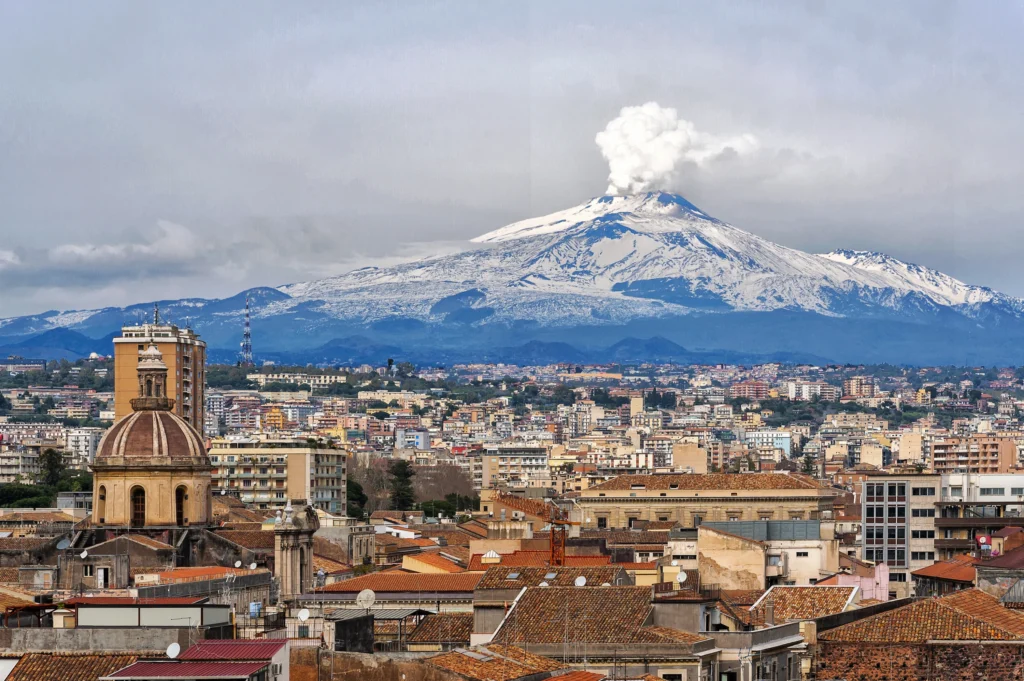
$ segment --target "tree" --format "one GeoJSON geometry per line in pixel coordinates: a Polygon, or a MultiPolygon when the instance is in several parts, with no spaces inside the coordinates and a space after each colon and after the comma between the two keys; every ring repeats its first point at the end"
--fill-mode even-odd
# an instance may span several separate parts
{"type": "Polygon", "coordinates": [[[39,463],[42,474],[43,483],[48,486],[54,486],[59,483],[66,468],[66,464],[62,453],[52,448],[47,448],[40,457],[39,463]]]}
{"type": "Polygon", "coordinates": [[[347,511],[348,517],[361,518],[364,516],[364,508],[367,503],[368,498],[360,484],[351,478],[348,478],[346,483],[347,511]]]}
{"type": "Polygon", "coordinates": [[[369,415],[378,420],[383,421],[389,418],[390,414],[385,411],[376,411],[369,415]]]}
{"type": "Polygon", "coordinates": [[[802,472],[807,475],[814,477],[816,476],[817,470],[814,459],[808,454],[803,457],[802,464],[802,472]]]}
{"type": "Polygon", "coordinates": [[[574,391],[565,384],[560,384],[553,389],[552,399],[556,404],[571,405],[575,403],[576,396],[574,391]]]}
{"type": "Polygon", "coordinates": [[[392,510],[412,510],[415,505],[415,494],[413,488],[412,481],[415,471],[409,462],[401,459],[391,460],[388,470],[390,477],[391,500],[392,510]]]}

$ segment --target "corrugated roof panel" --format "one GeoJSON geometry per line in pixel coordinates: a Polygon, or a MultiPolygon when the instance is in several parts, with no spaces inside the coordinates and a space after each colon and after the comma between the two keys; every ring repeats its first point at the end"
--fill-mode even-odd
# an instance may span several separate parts
{"type": "Polygon", "coordinates": [[[268,666],[268,662],[242,662],[168,661],[162,662],[146,661],[136,663],[111,674],[108,679],[148,681],[158,679],[244,679],[268,666]]]}
{"type": "Polygon", "coordinates": [[[270,660],[279,650],[287,645],[287,640],[266,640],[262,641],[240,640],[211,640],[198,642],[181,653],[179,660],[239,661],[270,660]]]}

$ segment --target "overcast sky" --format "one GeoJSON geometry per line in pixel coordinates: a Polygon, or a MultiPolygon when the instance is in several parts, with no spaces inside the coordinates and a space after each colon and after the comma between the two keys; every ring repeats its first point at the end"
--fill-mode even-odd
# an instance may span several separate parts
{"type": "Polygon", "coordinates": [[[161,298],[227,296],[252,285],[277,285],[464,247],[466,240],[516,220],[568,207],[605,192],[609,171],[594,138],[623,107],[657,101],[711,136],[757,138],[757,153],[683,169],[672,186],[710,214],[785,245],[817,252],[842,247],[878,250],[1016,295],[1024,295],[1024,190],[1024,12],[1020,3],[628,2],[395,2],[384,3],[269,3],[5,2],[0,10],[0,315],[123,304],[161,298]]]}

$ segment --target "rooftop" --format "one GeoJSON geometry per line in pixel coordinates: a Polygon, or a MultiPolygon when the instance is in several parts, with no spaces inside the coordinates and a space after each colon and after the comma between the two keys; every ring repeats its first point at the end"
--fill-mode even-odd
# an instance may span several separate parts
{"type": "Polygon", "coordinates": [[[426,617],[416,628],[409,637],[409,641],[415,643],[429,643],[450,641],[455,642],[469,642],[472,634],[474,614],[470,613],[437,613],[426,617]]]}
{"type": "Polygon", "coordinates": [[[585,643],[626,643],[635,642],[651,611],[651,591],[650,587],[613,586],[596,588],[560,587],[531,587],[524,592],[510,610],[494,636],[495,641],[504,636],[515,642],[525,644],[561,644],[565,639],[567,627],[573,642],[585,643]]]}
{"type": "Polygon", "coordinates": [[[961,555],[945,561],[937,562],[932,565],[916,570],[911,573],[914,577],[924,577],[928,578],[969,583],[973,585],[976,577],[976,570],[974,565],[979,561],[970,555],[961,555]]]}
{"type": "Polygon", "coordinates": [[[514,646],[496,645],[488,645],[446,653],[427,660],[428,664],[475,681],[509,681],[523,677],[564,669],[563,665],[548,658],[532,654],[514,646]]]}
{"type": "Polygon", "coordinates": [[[21,657],[5,681],[52,681],[56,679],[63,681],[91,681],[134,663],[138,658],[133,655],[93,653],[27,653],[21,657]]]}
{"type": "MultiPolygon", "coordinates": [[[[485,563],[480,554],[474,554],[469,562],[468,571],[485,571],[494,566],[498,565],[510,567],[543,567],[548,565],[550,561],[550,550],[519,550],[508,554],[500,555],[498,563],[485,563]]],[[[590,567],[610,564],[610,557],[601,555],[593,556],[582,556],[566,555],[565,560],[568,567],[590,567]]]]}
{"type": "Polygon", "coordinates": [[[788,621],[801,620],[810,620],[845,611],[853,602],[859,590],[856,586],[776,586],[771,587],[750,609],[752,622],[763,623],[767,621],[768,606],[772,606],[774,622],[780,624],[788,621]]]}
{"type": "Polygon", "coordinates": [[[268,665],[266,661],[231,661],[231,662],[163,660],[161,661],[139,661],[115,672],[99,677],[103,679],[116,679],[120,681],[134,680],[139,681],[154,681],[158,679],[215,679],[219,680],[238,679],[246,679],[268,665]]]}
{"type": "Polygon", "coordinates": [[[800,477],[784,474],[748,473],[750,474],[675,474],[623,475],[591,488],[591,490],[611,491],[644,490],[665,490],[676,489],[681,490],[710,491],[780,490],[789,489],[822,489],[816,485],[800,477]]]}
{"type": "Polygon", "coordinates": [[[184,660],[231,661],[242,661],[271,660],[275,654],[287,645],[287,640],[281,639],[274,640],[211,640],[199,641],[182,652],[178,659],[184,660]]]}
{"type": "Polygon", "coordinates": [[[1001,606],[997,599],[976,589],[968,589],[940,598],[922,600],[903,607],[859,620],[819,634],[819,638],[828,641],[886,643],[920,643],[930,640],[1014,640],[1024,637],[1024,615],[1001,606]]]}
{"type": "Polygon", "coordinates": [[[622,567],[615,565],[608,565],[601,567],[525,567],[497,566],[489,568],[482,576],[476,587],[477,590],[490,589],[518,589],[528,586],[533,587],[545,582],[551,587],[572,587],[577,578],[584,577],[588,586],[597,587],[604,583],[615,584],[616,578],[625,578],[622,567]]]}
{"type": "Polygon", "coordinates": [[[332,593],[356,593],[367,588],[379,593],[395,592],[412,593],[422,592],[447,593],[472,592],[483,575],[476,573],[430,574],[414,573],[390,572],[388,573],[373,573],[328,585],[316,591],[332,593]]]}

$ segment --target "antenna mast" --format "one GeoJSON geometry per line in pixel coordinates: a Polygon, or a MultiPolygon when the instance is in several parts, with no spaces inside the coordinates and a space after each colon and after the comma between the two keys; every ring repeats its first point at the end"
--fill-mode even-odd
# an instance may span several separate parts
{"type": "Polygon", "coordinates": [[[254,365],[253,358],[251,338],[250,313],[250,306],[249,297],[246,296],[244,323],[243,332],[243,340],[241,344],[241,366],[250,367],[254,365]]]}

